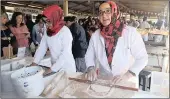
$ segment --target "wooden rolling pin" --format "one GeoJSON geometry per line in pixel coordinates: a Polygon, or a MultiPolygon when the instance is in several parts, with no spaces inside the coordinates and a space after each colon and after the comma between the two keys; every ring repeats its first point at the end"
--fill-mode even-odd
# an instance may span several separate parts
{"type": "Polygon", "coordinates": [[[72,80],[84,83],[89,83],[90,84],[94,83],[104,86],[112,87],[113,85],[113,87],[127,90],[138,91],[138,89],[136,88],[129,87],[117,85],[106,84],[97,82],[95,82],[97,81],[93,82],[89,80],[80,79],[76,78],[70,78],[69,76],[69,80],[72,80]]]}

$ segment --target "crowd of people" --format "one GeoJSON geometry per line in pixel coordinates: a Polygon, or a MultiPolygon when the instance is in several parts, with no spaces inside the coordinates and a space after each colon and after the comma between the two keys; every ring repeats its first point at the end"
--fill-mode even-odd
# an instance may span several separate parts
{"type": "MultiPolygon", "coordinates": [[[[40,43],[42,37],[46,32],[47,30],[45,21],[43,19],[45,16],[41,14],[37,15],[36,20],[34,23],[32,20],[32,16],[30,15],[25,15],[24,17],[24,14],[20,12],[14,12],[11,20],[8,21],[8,15],[4,12],[2,10],[1,16],[2,14],[1,23],[2,21],[1,38],[2,38],[1,41],[4,42],[1,47],[1,56],[3,56],[3,47],[7,47],[9,42],[6,38],[6,36],[9,37],[11,37],[10,42],[13,48],[13,53],[16,54],[17,52],[17,48],[20,47],[27,47],[27,53],[30,54],[29,52],[31,43],[33,43],[37,48],[40,43]]],[[[93,32],[94,33],[99,27],[99,19],[94,17],[94,18],[90,16],[88,18],[84,18],[77,20],[77,17],[73,16],[66,16],[65,18],[64,16],[65,25],[71,29],[73,35],[77,28],[78,29],[81,31],[80,34],[83,34],[81,38],[85,39],[83,41],[87,43],[85,51],[87,48],[87,46],[89,43],[90,38],[93,32]],[[74,26],[75,23],[77,25],[75,26],[74,26]],[[74,23],[73,26],[72,23],[73,23],[74,23]],[[73,28],[76,27],[76,29],[73,28]]],[[[151,22],[153,21],[148,21],[146,16],[142,19],[144,20],[135,20],[135,15],[133,14],[130,15],[130,19],[128,22],[125,17],[121,17],[121,19],[124,23],[124,24],[137,28],[145,29],[149,29],[154,27],[158,29],[160,29],[163,23],[163,21],[164,22],[162,17],[159,17],[159,19],[157,23],[151,22]]],[[[148,35],[145,35],[143,36],[144,40],[148,38],[148,35]]],[[[164,23],[165,25],[165,27],[167,27],[167,23],[164,23]]]]}
{"type": "MultiPolygon", "coordinates": [[[[64,17],[62,10],[59,6],[55,5],[50,6],[44,10],[42,14],[37,15],[35,23],[32,20],[31,15],[25,15],[20,12],[13,12],[12,19],[8,21],[8,16],[5,11],[1,11],[1,23],[2,21],[1,30],[1,58],[3,55],[3,48],[11,45],[13,48],[13,53],[17,55],[17,49],[20,47],[27,47],[26,54],[29,55],[33,52],[30,51],[30,45],[33,43],[37,48],[34,57],[34,62],[30,65],[38,65],[45,55],[47,50],[49,50],[51,54],[52,67],[45,73],[56,72],[61,69],[65,70],[68,72],[87,72],[87,77],[92,80],[95,77],[94,68],[96,60],[100,63],[101,67],[100,66],[101,72],[114,73],[118,72],[118,66],[130,70],[125,74],[124,78],[128,78],[133,75],[138,75],[141,70],[143,69],[147,62],[147,54],[144,43],[135,29],[139,27],[147,29],[151,27],[147,21],[147,17],[143,17],[143,22],[139,22],[134,19],[134,15],[131,14],[130,21],[126,21],[126,17],[121,17],[118,8],[114,2],[107,2],[100,5],[99,10],[99,18],[89,16],[86,20],[86,18],[78,20],[76,16],[68,16],[64,17]],[[127,37],[131,36],[132,33],[134,35],[130,38],[135,42],[128,42],[132,45],[127,45],[120,41],[119,37],[123,36],[122,40],[126,40],[127,37]],[[124,61],[129,59],[131,55],[136,59],[132,67],[129,69],[129,61],[124,61]],[[119,50],[115,49],[117,45],[119,50]],[[116,58],[113,58],[113,52],[114,54],[116,58]],[[129,49],[131,49],[131,53],[130,53],[129,49]],[[114,17],[113,13],[116,14],[114,17]],[[118,40],[120,42],[117,44],[118,40]],[[128,54],[121,54],[126,53],[128,54]]],[[[119,72],[116,77],[119,78],[120,74],[119,72]]]]}

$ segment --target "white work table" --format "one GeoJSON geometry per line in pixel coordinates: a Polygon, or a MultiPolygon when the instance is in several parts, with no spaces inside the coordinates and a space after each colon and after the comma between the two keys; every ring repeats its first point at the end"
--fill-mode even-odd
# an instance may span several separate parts
{"type": "MultiPolygon", "coordinates": [[[[130,98],[167,98],[167,97],[155,95],[149,92],[139,90],[139,91],[135,93],[135,95],[130,98]]],[[[1,93],[1,97],[4,98],[18,98],[15,92],[11,92],[7,93],[1,93]]],[[[31,97],[31,96],[28,98],[40,98],[38,97],[31,97]]]]}
{"type": "MultiPolygon", "coordinates": [[[[146,91],[139,90],[138,92],[134,92],[136,93],[130,98],[166,98],[168,97],[160,96],[156,95],[146,91]]],[[[1,96],[3,98],[18,98],[16,93],[14,92],[3,93],[2,91],[1,96]]],[[[47,86],[50,81],[51,79],[52,81],[52,78],[56,75],[52,75],[52,76],[44,78],[45,85],[47,86]]],[[[39,98],[42,96],[38,97],[34,97],[30,96],[29,98],[39,98]]],[[[46,97],[41,97],[44,98],[46,97]]]]}
{"type": "MultiPolygon", "coordinates": [[[[149,92],[139,90],[139,91],[134,94],[135,95],[130,98],[167,98],[165,97],[156,95],[149,92]]],[[[4,98],[19,98],[15,91],[10,91],[12,92],[8,92],[4,93],[6,92],[1,92],[1,97],[4,98]]],[[[47,86],[51,80],[55,77],[55,74],[48,77],[45,77],[44,80],[45,86],[47,86]]],[[[31,64],[33,59],[32,57],[26,57],[25,60],[26,64],[31,64]]],[[[50,61],[48,56],[42,63],[42,65],[48,65],[50,61]]],[[[0,65],[6,64],[14,60],[7,60],[5,63],[5,60],[3,64],[0,65]]],[[[29,98],[40,98],[38,97],[34,97],[30,96],[29,98]]]]}

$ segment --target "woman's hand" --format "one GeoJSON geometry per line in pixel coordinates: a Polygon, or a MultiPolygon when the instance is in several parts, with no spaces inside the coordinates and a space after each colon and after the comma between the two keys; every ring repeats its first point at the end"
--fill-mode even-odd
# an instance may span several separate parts
{"type": "Polygon", "coordinates": [[[128,71],[125,73],[126,74],[114,76],[112,80],[113,84],[116,84],[122,81],[122,80],[126,81],[135,76],[133,75],[128,71]]]}
{"type": "Polygon", "coordinates": [[[26,34],[26,37],[29,38],[30,38],[30,34],[26,34]]]}
{"type": "Polygon", "coordinates": [[[85,78],[91,81],[93,81],[97,79],[97,76],[94,66],[90,66],[87,70],[87,73],[85,74],[85,78]]]}
{"type": "Polygon", "coordinates": [[[30,66],[37,66],[39,65],[33,62],[30,66]]]}
{"type": "Polygon", "coordinates": [[[51,73],[52,72],[51,68],[48,68],[47,70],[46,68],[43,74],[43,76],[45,76],[51,73]]]}

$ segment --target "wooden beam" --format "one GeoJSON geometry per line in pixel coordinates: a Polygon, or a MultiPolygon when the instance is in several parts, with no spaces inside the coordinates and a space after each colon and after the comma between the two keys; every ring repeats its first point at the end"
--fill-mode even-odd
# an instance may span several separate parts
{"type": "MultiPolygon", "coordinates": [[[[14,7],[26,7],[36,9],[34,8],[36,7],[30,7],[27,5],[18,5],[10,4],[2,2],[1,1],[1,6],[5,6],[14,7]]],[[[42,8],[35,8],[41,10],[43,10],[43,8],[42,8]]]]}
{"type": "MultiPolygon", "coordinates": [[[[35,1],[29,2],[31,1],[12,1],[12,2],[21,4],[25,4],[24,5],[20,5],[10,4],[6,2],[8,1],[3,1],[1,2],[6,4],[6,6],[10,5],[19,6],[25,7],[29,7],[28,5],[34,5],[32,6],[42,7],[43,8],[45,5],[43,4],[35,3],[35,1]]],[[[34,7],[30,7],[31,8],[36,8],[34,7]]],[[[41,8],[37,8],[37,9],[41,9],[41,8]]]]}
{"type": "Polygon", "coordinates": [[[85,1],[81,3],[74,1],[69,1],[78,5],[82,5],[86,7],[90,6],[85,4],[87,1],[85,1]]]}
{"type": "Polygon", "coordinates": [[[73,6],[68,7],[71,8],[71,9],[77,7],[75,5],[73,6]]]}
{"type": "Polygon", "coordinates": [[[63,4],[64,16],[68,16],[68,0],[63,0],[63,4]]]}

